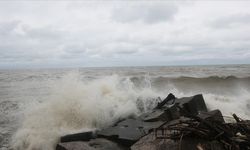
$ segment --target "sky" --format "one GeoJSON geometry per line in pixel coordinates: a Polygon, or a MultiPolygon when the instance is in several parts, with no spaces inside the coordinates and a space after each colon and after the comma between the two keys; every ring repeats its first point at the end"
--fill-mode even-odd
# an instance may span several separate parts
{"type": "Polygon", "coordinates": [[[195,65],[218,64],[250,64],[250,0],[221,0],[217,1],[213,0],[157,0],[159,1],[144,0],[120,0],[116,1],[112,0],[100,0],[96,1],[74,0],[0,0],[0,68],[38,68],[71,67],[94,67],[117,66],[154,66],[177,65],[195,65]]]}

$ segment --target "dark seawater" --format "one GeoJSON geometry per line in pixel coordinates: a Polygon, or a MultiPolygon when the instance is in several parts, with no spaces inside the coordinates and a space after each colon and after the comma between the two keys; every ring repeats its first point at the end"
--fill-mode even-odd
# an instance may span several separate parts
{"type": "Polygon", "coordinates": [[[65,134],[105,127],[111,124],[120,118],[132,115],[137,115],[154,107],[156,102],[152,99],[159,97],[164,98],[170,92],[174,93],[177,97],[194,95],[199,93],[203,94],[209,109],[220,108],[225,116],[229,116],[233,113],[237,113],[241,118],[250,119],[250,65],[222,65],[220,66],[194,66],[172,67],[127,67],[105,68],[53,69],[29,70],[0,70],[0,150],[10,149],[25,150],[50,150],[54,149],[55,144],[60,136],[65,134]]]}

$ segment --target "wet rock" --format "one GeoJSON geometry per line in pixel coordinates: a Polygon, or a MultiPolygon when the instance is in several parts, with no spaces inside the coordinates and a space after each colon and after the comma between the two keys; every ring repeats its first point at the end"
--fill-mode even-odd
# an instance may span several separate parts
{"type": "Polygon", "coordinates": [[[181,108],[181,114],[185,116],[194,115],[200,114],[198,113],[200,112],[207,112],[207,108],[203,97],[200,93],[199,95],[197,95],[190,97],[186,97],[180,98],[175,100],[176,104],[181,108]]]}
{"type": "Polygon", "coordinates": [[[164,122],[160,121],[154,122],[145,122],[141,120],[131,119],[127,119],[123,121],[122,121],[114,126],[110,127],[106,129],[100,130],[102,131],[97,132],[97,136],[100,137],[108,138],[119,142],[125,145],[130,145],[137,141],[138,140],[143,136],[149,133],[152,129],[160,127],[164,122]]]}
{"type": "Polygon", "coordinates": [[[172,120],[177,119],[181,116],[180,115],[179,109],[178,109],[176,104],[167,109],[165,111],[167,115],[167,119],[168,117],[167,121],[171,121],[172,120]]]}
{"type": "Polygon", "coordinates": [[[144,121],[148,122],[161,121],[167,121],[168,119],[168,115],[164,110],[156,109],[152,111],[144,114],[139,117],[144,121]]]}
{"type": "Polygon", "coordinates": [[[162,102],[158,103],[158,106],[157,104],[156,109],[160,109],[170,101],[176,99],[176,98],[171,92],[162,102]]]}
{"type": "Polygon", "coordinates": [[[57,144],[56,149],[57,150],[124,150],[125,148],[119,145],[118,144],[108,140],[107,139],[97,138],[98,139],[93,139],[88,142],[79,141],[71,142],[61,143],[57,144]]]}
{"type": "Polygon", "coordinates": [[[61,142],[65,142],[80,141],[88,141],[93,138],[95,137],[94,133],[90,131],[91,132],[87,132],[72,134],[61,137],[61,141],[60,139],[61,142]]]}
{"type": "Polygon", "coordinates": [[[145,113],[138,118],[140,118],[144,121],[148,122],[161,121],[170,121],[174,119],[178,119],[180,115],[180,114],[176,106],[177,105],[174,105],[168,108],[160,109],[155,109],[150,112],[146,113],[145,113]]]}
{"type": "Polygon", "coordinates": [[[207,112],[202,112],[198,115],[197,116],[204,120],[211,121],[216,121],[218,122],[225,123],[225,121],[220,110],[216,109],[218,110],[215,110],[207,112]]]}

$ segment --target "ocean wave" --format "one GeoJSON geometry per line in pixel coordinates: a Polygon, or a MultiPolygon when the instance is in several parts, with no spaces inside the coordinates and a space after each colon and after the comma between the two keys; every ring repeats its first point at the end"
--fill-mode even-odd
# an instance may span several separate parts
{"type": "Polygon", "coordinates": [[[202,81],[207,82],[207,81],[211,82],[211,81],[215,82],[220,81],[233,81],[238,80],[238,81],[242,80],[246,81],[250,81],[250,76],[243,77],[239,77],[231,75],[227,76],[213,76],[201,77],[185,76],[174,77],[162,76],[154,76],[145,75],[141,76],[132,76],[129,78],[133,81],[134,80],[140,80],[146,77],[149,78],[154,79],[152,80],[163,81],[187,81],[185,80],[192,81],[202,81]]]}
{"type": "Polygon", "coordinates": [[[24,149],[29,150],[37,149],[40,150],[50,150],[54,149],[56,143],[61,135],[81,131],[92,130],[96,128],[103,128],[122,118],[133,115],[138,115],[141,110],[147,111],[152,103],[151,97],[155,97],[160,95],[150,89],[146,88],[139,90],[135,89],[132,82],[128,80],[121,79],[116,75],[90,81],[81,80],[80,74],[69,74],[59,81],[55,81],[51,88],[53,92],[53,96],[41,103],[33,103],[28,105],[20,126],[16,133],[13,137],[12,144],[13,149],[20,150],[24,149]],[[141,107],[137,107],[139,97],[143,101],[140,101],[141,107]]]}

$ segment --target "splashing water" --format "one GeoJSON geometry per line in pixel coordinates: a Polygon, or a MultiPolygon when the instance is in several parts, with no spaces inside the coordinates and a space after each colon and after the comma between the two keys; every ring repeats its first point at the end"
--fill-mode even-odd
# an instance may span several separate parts
{"type": "MultiPolygon", "coordinates": [[[[60,136],[72,133],[80,132],[104,128],[112,124],[118,120],[130,116],[136,116],[153,108],[156,103],[155,98],[159,97],[164,98],[171,92],[178,97],[189,96],[202,93],[209,109],[220,109],[225,116],[231,116],[232,112],[245,119],[250,119],[250,77],[245,77],[239,78],[234,76],[224,77],[213,76],[211,77],[176,77],[154,76],[148,73],[141,75],[111,75],[91,76],[83,74],[80,72],[74,72],[65,75],[61,78],[46,83],[46,89],[51,92],[48,94],[40,94],[44,97],[24,102],[19,101],[25,107],[20,112],[21,116],[19,122],[17,131],[13,134],[10,146],[16,150],[53,150],[60,136]]],[[[37,90],[32,88],[26,91],[32,92],[37,90]]],[[[41,87],[40,83],[33,87],[41,87]]],[[[27,95],[33,94],[29,92],[27,95]]]]}
{"type": "Polygon", "coordinates": [[[111,124],[120,118],[123,118],[132,115],[137,115],[140,113],[136,105],[136,102],[139,96],[143,101],[146,110],[147,101],[152,96],[156,97],[161,95],[147,88],[136,90],[131,82],[127,79],[121,80],[116,75],[99,79],[89,82],[80,80],[79,74],[70,74],[66,76],[53,87],[54,96],[41,103],[32,104],[29,108],[32,108],[25,113],[25,117],[22,123],[22,127],[18,130],[13,139],[12,143],[14,149],[25,149],[29,150],[36,149],[44,149],[50,150],[54,149],[55,145],[59,137],[65,134],[83,131],[92,130],[96,128],[102,128],[111,124]]]}

